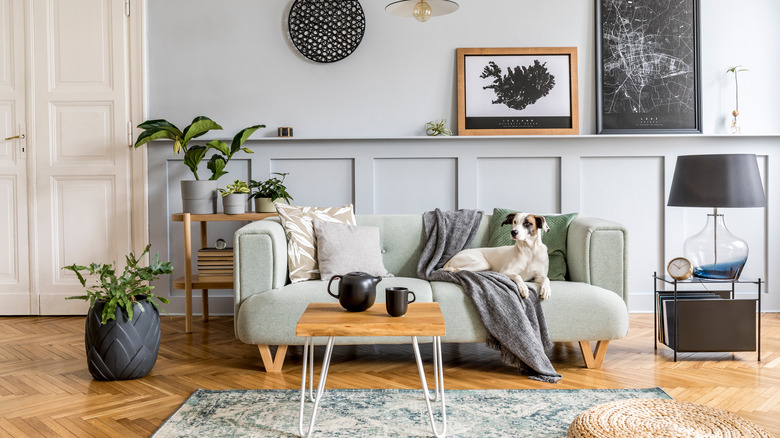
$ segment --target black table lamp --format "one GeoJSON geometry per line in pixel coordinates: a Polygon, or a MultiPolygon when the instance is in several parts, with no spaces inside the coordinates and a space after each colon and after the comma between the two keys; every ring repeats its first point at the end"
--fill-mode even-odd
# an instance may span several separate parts
{"type": "Polygon", "coordinates": [[[738,279],[746,262],[748,254],[748,247],[746,242],[730,233],[725,226],[723,214],[718,214],[718,208],[766,207],[766,200],[758,168],[757,157],[753,154],[725,154],[723,155],[700,155],[678,156],[667,206],[696,207],[706,207],[713,208],[713,213],[708,215],[707,223],[702,231],[686,239],[683,248],[683,253],[693,266],[695,276],[713,279],[738,279]]]}

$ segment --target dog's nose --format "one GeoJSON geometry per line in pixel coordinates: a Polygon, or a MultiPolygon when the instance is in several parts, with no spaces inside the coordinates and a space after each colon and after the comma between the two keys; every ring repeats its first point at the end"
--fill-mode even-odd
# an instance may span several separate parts
{"type": "Polygon", "coordinates": [[[516,230],[512,230],[511,233],[510,233],[512,237],[518,237],[516,236],[520,233],[516,230]]]}

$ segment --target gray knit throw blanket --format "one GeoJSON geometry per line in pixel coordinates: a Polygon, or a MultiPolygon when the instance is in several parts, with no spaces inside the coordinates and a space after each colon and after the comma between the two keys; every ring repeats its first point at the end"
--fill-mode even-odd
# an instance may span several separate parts
{"type": "Polygon", "coordinates": [[[548,334],[540,301],[534,287],[530,287],[529,298],[521,298],[515,284],[505,275],[491,271],[473,272],[464,271],[453,273],[440,269],[453,255],[469,246],[475,235],[482,218],[482,212],[475,210],[441,211],[437,209],[423,214],[425,241],[417,269],[418,277],[429,281],[445,281],[459,284],[472,299],[489,334],[486,345],[501,352],[501,361],[510,366],[517,367],[532,379],[553,383],[557,382],[562,376],[556,372],[547,355],[553,346],[548,334]]]}

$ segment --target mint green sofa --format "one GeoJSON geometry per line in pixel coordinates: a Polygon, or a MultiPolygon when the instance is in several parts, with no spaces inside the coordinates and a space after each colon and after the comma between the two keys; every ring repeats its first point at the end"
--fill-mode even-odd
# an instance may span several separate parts
{"type": "MultiPolygon", "coordinates": [[[[620,224],[592,217],[577,217],[570,225],[567,238],[568,281],[552,281],[552,297],[542,303],[552,342],[578,342],[587,368],[601,367],[609,340],[623,338],[628,332],[627,248],[626,231],[620,224]],[[591,349],[590,341],[597,341],[595,352],[591,349]]],[[[266,371],[280,372],[288,345],[303,345],[304,338],[295,337],[296,322],[310,302],[336,302],[326,291],[327,281],[315,280],[289,284],[285,233],[277,217],[248,224],[237,231],[234,236],[235,278],[235,331],[238,339],[245,343],[258,345],[266,371]],[[279,346],[272,357],[271,346],[279,346]]],[[[418,302],[439,302],[446,323],[446,334],[442,342],[459,343],[485,342],[486,331],[471,300],[458,285],[444,282],[430,282],[416,278],[416,269],[424,238],[422,215],[356,215],[357,225],[379,227],[384,265],[394,276],[383,279],[377,286],[377,304],[384,303],[384,288],[392,286],[404,286],[415,292],[418,302]]],[[[410,339],[395,337],[373,338],[345,338],[335,339],[341,344],[408,343],[410,339]]],[[[487,247],[489,215],[484,215],[472,247],[487,247]]],[[[314,339],[318,343],[324,343],[324,339],[314,339]]]]}

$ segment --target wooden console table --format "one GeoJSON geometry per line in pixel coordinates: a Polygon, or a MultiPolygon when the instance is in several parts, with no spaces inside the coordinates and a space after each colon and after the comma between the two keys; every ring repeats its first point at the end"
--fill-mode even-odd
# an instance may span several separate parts
{"type": "Polygon", "coordinates": [[[185,333],[192,333],[192,289],[202,289],[203,320],[208,321],[208,289],[233,289],[233,278],[225,281],[201,281],[198,275],[192,275],[192,259],[191,226],[192,222],[200,222],[200,238],[201,248],[206,247],[208,239],[207,234],[207,222],[242,221],[248,222],[260,220],[269,217],[276,216],[276,213],[264,213],[222,214],[202,214],[176,213],[171,216],[173,222],[184,222],[184,253],[185,275],[174,280],[173,288],[185,290],[185,333]]]}

